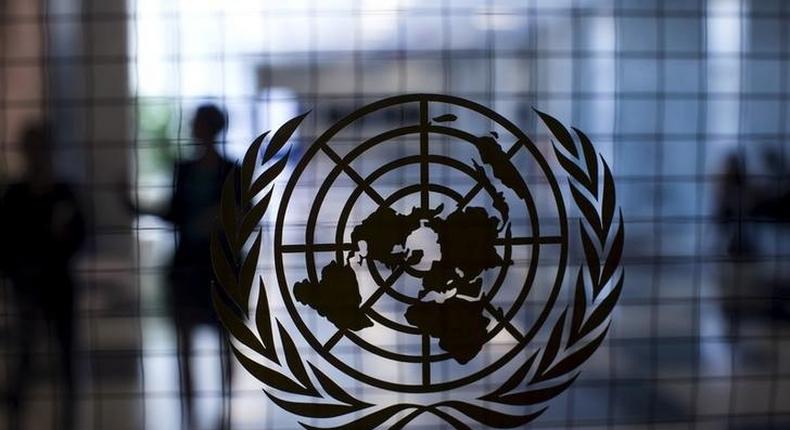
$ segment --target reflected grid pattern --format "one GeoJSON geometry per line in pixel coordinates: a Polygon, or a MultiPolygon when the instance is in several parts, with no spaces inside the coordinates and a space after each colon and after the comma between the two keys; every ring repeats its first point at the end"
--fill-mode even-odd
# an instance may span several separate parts
{"type": "MultiPolygon", "coordinates": [[[[75,264],[79,282],[76,318],[79,428],[174,429],[181,425],[175,333],[163,302],[168,263],[177,239],[171,225],[149,215],[131,219],[120,206],[120,183],[138,204],[154,207],[167,203],[172,190],[172,163],[195,153],[189,126],[194,109],[207,99],[226,107],[230,120],[221,148],[227,159],[238,160],[255,137],[310,109],[295,138],[291,160],[299,160],[326,129],[355,109],[382,98],[407,93],[438,93],[467,98],[500,113],[521,129],[554,167],[549,135],[531,108],[536,108],[586,132],[613,170],[625,221],[625,285],[609,334],[600,349],[582,368],[581,376],[532,426],[536,428],[781,429],[790,426],[790,319],[773,314],[788,307],[790,236],[786,223],[747,219],[739,223],[738,241],[750,241],[751,254],[732,254],[719,211],[726,198],[727,162],[733,154],[742,158],[746,176],[765,199],[782,196],[788,188],[787,146],[790,3],[777,0],[574,0],[472,1],[354,0],[266,2],[255,0],[220,1],[94,0],[33,1],[11,0],[0,6],[0,121],[2,174],[11,182],[21,171],[19,133],[26,119],[46,113],[56,126],[57,170],[75,185],[88,220],[89,238],[75,264]]],[[[219,340],[212,327],[198,331],[193,355],[199,428],[212,428],[221,412],[219,340]]],[[[232,428],[301,428],[296,419],[269,402],[258,383],[236,366],[231,401],[232,428]]],[[[62,400],[49,374],[57,374],[55,342],[42,335],[33,355],[35,372],[27,397],[26,428],[57,428],[56,411],[62,400]]],[[[299,178],[284,236],[302,238],[315,193],[338,162],[329,154],[299,178]]],[[[333,138],[332,148],[341,158],[369,136],[419,122],[419,105],[373,117],[333,138]]],[[[17,356],[12,292],[4,280],[0,305],[1,357],[0,386],[5,387],[17,356]]],[[[357,160],[354,169],[369,174],[420,147],[420,137],[402,136],[357,160]]],[[[417,165],[381,175],[377,182],[383,200],[405,186],[421,182],[417,165]]],[[[512,158],[523,170],[540,209],[554,203],[545,182],[526,157],[512,158]]],[[[432,154],[469,164],[474,153],[449,136],[431,138],[432,154]]],[[[342,172],[326,199],[335,215],[356,187],[355,178],[342,172]]],[[[353,343],[332,337],[333,349],[351,368],[370,366],[353,343]]],[[[471,185],[467,177],[451,168],[436,168],[439,183],[462,194],[471,185]]],[[[336,243],[336,218],[317,223],[316,244],[336,243]]],[[[477,136],[496,130],[489,120],[459,117],[458,123],[477,136]]],[[[392,349],[418,355],[424,346],[403,335],[384,342],[392,349]]],[[[348,208],[346,235],[373,207],[363,192],[361,207],[348,208]]],[[[541,257],[535,288],[539,290],[554,276],[550,253],[541,257]]],[[[272,249],[264,248],[259,273],[274,274],[272,249]]],[[[365,388],[338,373],[338,382],[365,400],[365,388]]],[[[513,246],[514,270],[526,264],[530,251],[513,246]]],[[[295,252],[282,263],[290,270],[303,270],[304,257],[295,252]]],[[[513,212],[512,225],[528,235],[529,217],[513,212]]],[[[274,208],[264,221],[264,240],[273,243],[274,208]]],[[[450,380],[465,370],[441,366],[430,371],[450,380]]],[[[311,328],[322,322],[314,312],[298,305],[311,328]]],[[[518,323],[522,329],[542,301],[534,300],[518,323]]],[[[437,422],[423,416],[412,428],[436,428],[437,422]]],[[[323,267],[334,254],[320,252],[315,266],[323,267]]],[[[404,401],[404,394],[394,394],[370,402],[404,401]]],[[[382,303],[384,317],[398,316],[401,312],[382,303]]],[[[568,212],[572,239],[579,214],[568,212]]],[[[570,252],[571,267],[582,262],[582,254],[570,252]]],[[[303,358],[319,359],[306,343],[303,358]]],[[[440,398],[467,395],[463,387],[440,398]]],[[[498,380],[484,380],[481,384],[493,389],[498,380]]],[[[272,311],[288,315],[281,302],[272,311]]],[[[405,212],[410,201],[395,204],[405,212]]]]}

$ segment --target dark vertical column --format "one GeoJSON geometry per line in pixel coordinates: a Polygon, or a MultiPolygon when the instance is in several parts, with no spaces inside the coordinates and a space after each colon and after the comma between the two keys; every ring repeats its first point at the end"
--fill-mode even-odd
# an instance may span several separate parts
{"type": "Polygon", "coordinates": [[[429,138],[428,133],[429,111],[428,102],[423,99],[420,103],[420,184],[421,206],[422,210],[429,210],[429,186],[430,182],[429,173],[429,138]]]}

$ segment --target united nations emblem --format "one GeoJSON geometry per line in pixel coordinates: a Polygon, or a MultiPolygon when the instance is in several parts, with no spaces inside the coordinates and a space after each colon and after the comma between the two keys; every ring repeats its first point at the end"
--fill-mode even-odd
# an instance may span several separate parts
{"type": "Polygon", "coordinates": [[[509,120],[481,104],[447,95],[415,94],[384,99],[361,108],[334,124],[306,148],[282,182],[293,150],[288,142],[307,114],[296,117],[279,128],[265,144],[266,132],[251,144],[241,164],[228,176],[222,194],[219,227],[212,239],[212,260],[217,280],[212,297],[220,319],[231,335],[231,348],[242,366],[261,382],[268,397],[281,408],[300,417],[305,428],[404,428],[425,413],[461,430],[475,424],[496,428],[515,428],[534,420],[547,408],[546,403],[567,388],[578,376],[580,366],[602,343],[625,278],[620,263],[623,245],[623,218],[617,207],[612,171],[583,132],[573,127],[573,134],[553,117],[535,110],[554,139],[543,151],[509,120]],[[398,118],[401,126],[387,129],[382,118],[398,118]],[[263,228],[263,219],[274,219],[272,228],[263,228]]]}

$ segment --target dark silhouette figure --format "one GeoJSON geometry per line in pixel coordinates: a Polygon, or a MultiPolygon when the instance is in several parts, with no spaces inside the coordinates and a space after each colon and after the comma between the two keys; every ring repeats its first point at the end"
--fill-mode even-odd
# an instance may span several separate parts
{"type": "Polygon", "coordinates": [[[10,389],[8,395],[8,428],[12,430],[20,428],[24,397],[32,383],[31,369],[33,365],[31,350],[41,338],[37,321],[43,319],[56,338],[62,385],[60,428],[67,429],[74,428],[75,385],[73,364],[75,284],[69,262],[83,243],[85,229],[80,209],[71,188],[65,183],[56,181],[53,174],[51,131],[45,124],[34,124],[26,130],[21,141],[28,171],[21,182],[9,186],[3,198],[0,213],[0,228],[2,232],[2,265],[4,273],[11,281],[16,308],[15,334],[19,350],[15,371],[11,372],[10,389]]]}
{"type": "MultiPolygon", "coordinates": [[[[738,327],[745,317],[790,321],[790,289],[787,280],[768,278],[754,268],[756,260],[764,250],[758,232],[768,229],[777,233],[787,228],[790,221],[790,190],[786,186],[782,189],[777,188],[776,182],[759,182],[751,180],[746,170],[743,157],[739,154],[731,154],[725,161],[723,176],[717,197],[717,216],[726,253],[732,260],[721,281],[724,295],[723,308],[730,336],[737,337],[738,327]],[[740,300],[744,296],[756,297],[761,300],[740,300]]],[[[784,176],[776,164],[782,158],[770,150],[764,154],[766,173],[778,178],[784,176]]]]}
{"type": "Polygon", "coordinates": [[[781,180],[782,186],[778,188],[772,187],[761,192],[751,212],[754,217],[766,221],[787,224],[790,220],[790,187],[788,187],[788,176],[784,171],[781,165],[782,155],[776,149],[768,147],[762,155],[763,162],[766,166],[768,175],[781,180]]]}
{"type": "Polygon", "coordinates": [[[192,338],[197,328],[202,325],[216,327],[220,340],[222,371],[222,394],[223,402],[220,428],[230,428],[230,409],[231,363],[227,339],[216,318],[212,303],[210,290],[213,276],[210,254],[210,237],[215,225],[223,182],[235,164],[223,158],[216,148],[217,139],[226,127],[226,116],[220,108],[210,103],[198,107],[192,123],[192,136],[200,147],[198,157],[192,160],[178,163],[175,167],[174,190],[169,206],[164,212],[141,210],[129,202],[130,207],[137,212],[156,215],[173,224],[178,234],[176,249],[168,275],[169,285],[167,300],[177,333],[182,405],[183,427],[193,429],[194,409],[194,393],[190,358],[192,346],[192,338]]]}
{"type": "Polygon", "coordinates": [[[750,255],[752,250],[748,237],[745,233],[745,217],[751,211],[752,203],[750,199],[751,195],[747,187],[745,168],[743,160],[736,154],[732,154],[726,159],[723,174],[723,178],[718,195],[717,217],[720,224],[722,233],[725,237],[726,244],[728,254],[734,257],[744,257],[750,255]]]}

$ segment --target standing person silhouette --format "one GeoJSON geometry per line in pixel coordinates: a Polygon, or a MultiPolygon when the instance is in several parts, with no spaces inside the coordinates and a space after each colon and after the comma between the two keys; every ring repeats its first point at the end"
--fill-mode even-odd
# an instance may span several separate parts
{"type": "Polygon", "coordinates": [[[0,211],[0,228],[2,240],[0,248],[3,271],[12,283],[17,311],[15,321],[18,350],[16,369],[10,376],[8,399],[8,429],[13,430],[19,429],[27,387],[31,386],[32,350],[41,337],[37,319],[42,318],[56,338],[62,385],[60,428],[74,429],[75,386],[73,361],[74,341],[75,285],[70,264],[83,241],[85,233],[84,222],[76,198],[67,184],[56,180],[53,172],[51,130],[45,123],[36,123],[26,129],[21,142],[27,169],[24,179],[18,183],[10,185],[2,200],[0,211]]]}
{"type": "Polygon", "coordinates": [[[220,429],[230,429],[230,410],[231,360],[225,336],[214,313],[210,290],[213,277],[210,254],[210,238],[217,217],[222,185],[226,176],[235,165],[222,157],[216,148],[217,139],[227,126],[226,114],[214,104],[205,104],[198,107],[192,122],[192,136],[198,146],[198,154],[195,159],[177,163],[175,167],[173,194],[169,206],[162,212],[143,210],[128,202],[135,212],[155,215],[173,224],[178,236],[173,260],[168,274],[169,288],[167,295],[168,306],[176,328],[182,411],[182,428],[194,429],[194,392],[191,363],[192,338],[199,326],[216,327],[220,342],[222,377],[222,408],[220,429]]]}
{"type": "Polygon", "coordinates": [[[716,211],[716,216],[720,226],[721,234],[725,242],[727,254],[734,258],[749,257],[752,252],[752,246],[745,232],[746,228],[745,218],[751,210],[754,191],[748,182],[743,159],[739,154],[733,153],[728,156],[725,162],[721,183],[717,194],[716,211]]]}
{"type": "Polygon", "coordinates": [[[190,429],[194,410],[194,391],[190,361],[193,334],[199,325],[210,325],[216,327],[220,340],[222,375],[222,428],[229,428],[230,378],[230,360],[229,353],[213,309],[210,290],[213,277],[210,254],[210,238],[218,212],[222,185],[227,174],[233,168],[233,164],[223,158],[216,148],[217,139],[227,126],[226,115],[215,105],[207,104],[198,107],[192,123],[192,136],[199,147],[200,153],[196,159],[178,163],[175,172],[175,187],[166,219],[173,223],[178,233],[178,240],[169,275],[171,287],[169,299],[177,333],[182,403],[190,429]]]}

